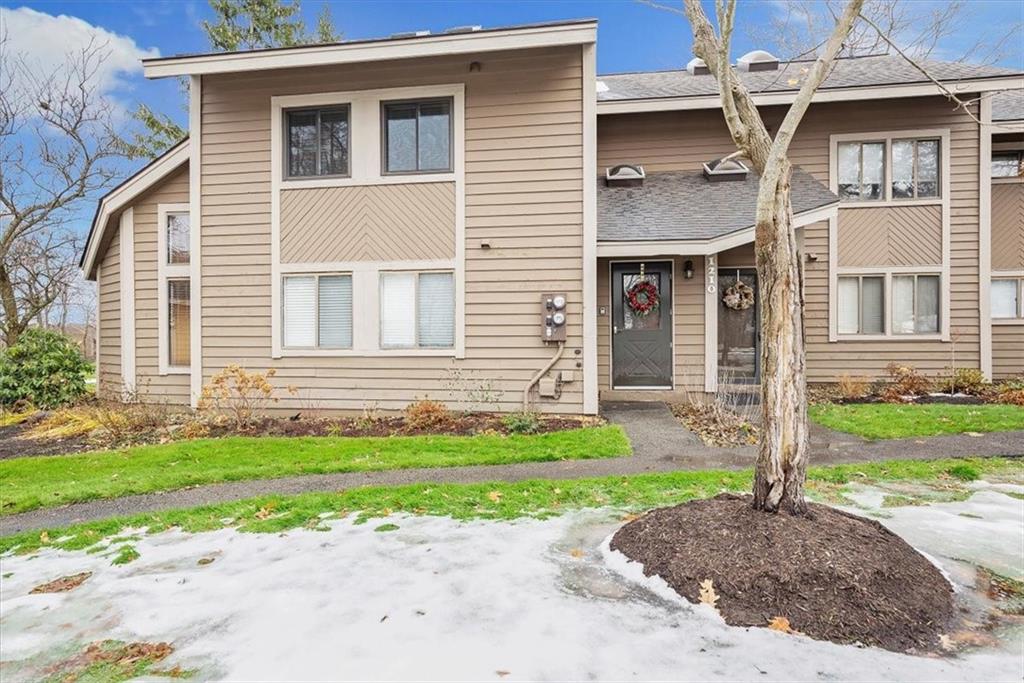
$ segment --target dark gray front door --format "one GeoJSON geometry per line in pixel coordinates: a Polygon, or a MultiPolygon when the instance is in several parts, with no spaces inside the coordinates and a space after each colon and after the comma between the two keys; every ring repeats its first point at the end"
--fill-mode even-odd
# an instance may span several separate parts
{"type": "Polygon", "coordinates": [[[642,387],[672,388],[672,341],[671,262],[666,262],[612,263],[612,383],[615,388],[642,387]],[[636,311],[628,301],[630,291],[641,281],[649,282],[657,291],[657,305],[644,315],[636,311]]]}

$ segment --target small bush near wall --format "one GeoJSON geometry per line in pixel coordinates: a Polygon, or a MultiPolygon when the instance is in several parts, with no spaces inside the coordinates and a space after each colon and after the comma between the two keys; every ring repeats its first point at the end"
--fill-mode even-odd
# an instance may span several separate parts
{"type": "MultiPolygon", "coordinates": [[[[198,407],[199,411],[217,417],[226,417],[232,420],[236,429],[242,430],[254,424],[266,408],[280,400],[275,394],[276,389],[271,382],[277,371],[271,368],[262,373],[254,371],[250,372],[238,365],[233,364],[212,376],[210,382],[202,388],[201,396],[198,407]]],[[[293,395],[298,391],[290,386],[287,391],[293,395]]]]}
{"type": "Polygon", "coordinates": [[[1024,375],[1022,377],[1007,381],[999,385],[994,394],[994,399],[996,402],[1024,407],[1024,375]]]}
{"type": "Polygon", "coordinates": [[[409,404],[404,411],[406,425],[412,430],[416,431],[442,429],[454,422],[452,413],[440,402],[424,398],[409,404]]]}
{"type": "Polygon", "coordinates": [[[886,370],[892,380],[881,393],[881,398],[886,401],[895,403],[904,402],[911,398],[921,396],[928,393],[933,388],[933,382],[910,365],[899,364],[894,362],[889,364],[886,370]]]}
{"type": "Polygon", "coordinates": [[[50,409],[74,403],[86,393],[87,387],[85,379],[90,370],[90,364],[86,361],[76,343],[66,336],[52,330],[33,328],[24,332],[14,346],[0,351],[0,405],[11,406],[20,401],[27,401],[38,407],[50,409]]]}
{"type": "Polygon", "coordinates": [[[984,393],[989,384],[981,370],[973,368],[956,368],[950,375],[939,382],[938,390],[944,393],[954,394],[959,393],[971,395],[980,395],[984,393]]]}

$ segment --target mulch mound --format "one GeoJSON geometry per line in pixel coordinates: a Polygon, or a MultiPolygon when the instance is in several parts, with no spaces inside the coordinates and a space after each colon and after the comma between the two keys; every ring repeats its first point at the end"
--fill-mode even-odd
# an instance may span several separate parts
{"type": "Polygon", "coordinates": [[[724,493],[716,498],[655,510],[623,526],[611,539],[611,548],[642,564],[645,575],[658,575],[690,602],[699,602],[700,583],[710,578],[718,595],[717,608],[727,623],[736,626],[766,626],[777,617],[786,618],[793,629],[809,636],[838,643],[860,643],[902,652],[938,650],[939,636],[950,625],[954,615],[952,587],[932,563],[879,523],[813,503],[807,516],[755,512],[749,498],[724,493]]]}

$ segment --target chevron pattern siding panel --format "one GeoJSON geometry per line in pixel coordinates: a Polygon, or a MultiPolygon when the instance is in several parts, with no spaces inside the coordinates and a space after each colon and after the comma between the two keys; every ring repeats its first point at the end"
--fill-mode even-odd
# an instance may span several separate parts
{"type": "Polygon", "coordinates": [[[1017,270],[1024,269],[1024,183],[992,184],[992,217],[991,224],[992,246],[992,269],[997,270],[1017,270]]]}
{"type": "Polygon", "coordinates": [[[838,258],[840,266],[899,266],[937,265],[942,263],[941,206],[909,206],[845,209],[840,212],[838,228],[838,258]]]}
{"type": "Polygon", "coordinates": [[[440,260],[454,258],[455,206],[454,183],[417,183],[413,184],[294,189],[281,192],[281,263],[348,261],[440,260]]]}

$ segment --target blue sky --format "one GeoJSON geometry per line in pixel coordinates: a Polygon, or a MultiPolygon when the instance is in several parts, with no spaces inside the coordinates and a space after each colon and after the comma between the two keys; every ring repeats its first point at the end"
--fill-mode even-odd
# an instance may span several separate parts
{"type": "MultiPolygon", "coordinates": [[[[590,17],[599,19],[598,73],[679,68],[691,57],[688,30],[683,18],[630,0],[579,1],[571,0],[460,1],[333,0],[329,3],[336,23],[348,39],[379,37],[401,31],[428,29],[436,32],[456,25],[479,24],[487,27],[520,23],[590,17]]],[[[132,41],[141,53],[166,55],[207,50],[208,46],[199,22],[212,15],[205,0],[55,0],[14,3],[0,2],[0,7],[12,8],[27,7],[48,15],[67,15],[132,41]]],[[[994,29],[1024,20],[1024,3],[1019,0],[972,0],[962,28],[955,38],[942,42],[944,53],[959,54],[980,37],[1000,29],[994,29]]],[[[138,99],[183,121],[185,117],[177,84],[172,81],[146,81],[139,70],[120,73],[115,94],[129,104],[138,99]]],[[[759,47],[751,34],[773,13],[783,11],[779,0],[741,0],[735,54],[759,47]]],[[[308,24],[312,26],[324,0],[306,0],[301,4],[308,24]]],[[[1023,47],[1002,61],[1006,66],[1024,66],[1023,47]]]]}

